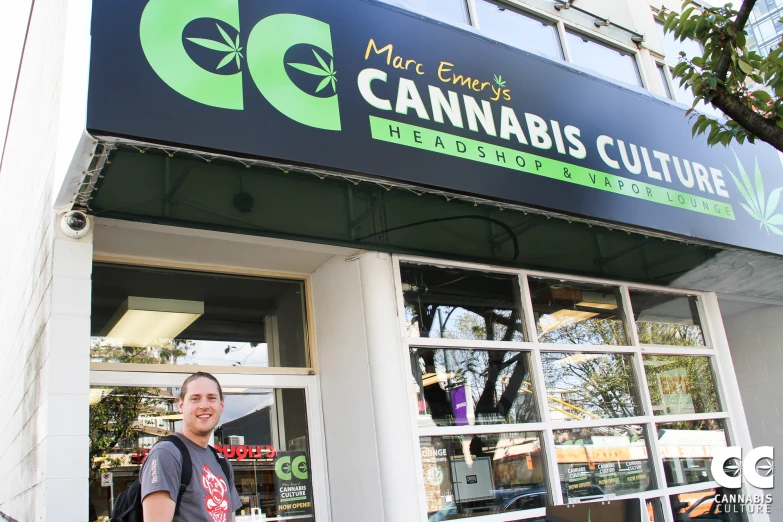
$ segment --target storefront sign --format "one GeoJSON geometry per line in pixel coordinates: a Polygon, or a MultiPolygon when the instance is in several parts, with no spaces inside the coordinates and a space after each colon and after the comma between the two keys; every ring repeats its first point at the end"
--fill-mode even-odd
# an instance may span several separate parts
{"type": "Polygon", "coordinates": [[[275,494],[278,516],[283,517],[310,515],[314,514],[312,495],[312,487],[308,459],[305,452],[278,452],[275,458],[275,494]]]}
{"type": "Polygon", "coordinates": [[[248,445],[214,445],[215,449],[230,459],[242,460],[247,459],[257,459],[266,460],[274,458],[277,454],[275,448],[272,446],[248,445]]]}
{"type": "Polygon", "coordinates": [[[783,255],[783,170],[776,151],[767,145],[708,147],[704,136],[693,138],[685,111],[653,97],[650,93],[625,88],[455,28],[437,24],[370,0],[319,1],[315,0],[247,0],[172,2],[168,0],[94,0],[88,129],[98,135],[127,137],[318,166],[433,187],[783,255]]]}

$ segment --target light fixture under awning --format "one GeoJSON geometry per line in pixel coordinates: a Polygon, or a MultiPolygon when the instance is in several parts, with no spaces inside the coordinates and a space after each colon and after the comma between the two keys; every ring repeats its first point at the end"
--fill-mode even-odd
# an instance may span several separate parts
{"type": "Polygon", "coordinates": [[[200,301],[193,301],[136,297],[131,296],[126,299],[103,330],[103,335],[108,338],[116,339],[126,346],[146,347],[162,339],[167,340],[173,339],[189,326],[204,313],[204,303],[200,301]]]}

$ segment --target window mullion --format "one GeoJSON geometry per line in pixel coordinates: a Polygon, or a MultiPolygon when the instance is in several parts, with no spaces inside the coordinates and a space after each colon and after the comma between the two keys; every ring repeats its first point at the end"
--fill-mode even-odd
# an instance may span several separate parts
{"type": "Polygon", "coordinates": [[[467,7],[469,18],[470,25],[477,29],[480,29],[480,22],[477,13],[476,0],[465,0],[467,7]]]}
{"type": "MultiPolygon", "coordinates": [[[[658,489],[664,492],[667,488],[665,470],[661,453],[660,446],[657,435],[657,431],[655,423],[652,420],[646,424],[648,447],[651,454],[651,459],[654,471],[655,471],[654,475],[656,489],[658,489]]],[[[670,519],[666,521],[670,522],[670,519]]]]}
{"type": "Polygon", "coordinates": [[[553,433],[552,428],[545,428],[541,435],[544,454],[544,464],[546,467],[548,482],[550,488],[552,503],[556,505],[564,503],[560,482],[560,478],[553,433]]]}
{"type": "Polygon", "coordinates": [[[557,28],[558,36],[559,37],[565,61],[573,63],[567,36],[566,31],[566,26],[562,20],[558,20],[556,24],[557,28]]]}

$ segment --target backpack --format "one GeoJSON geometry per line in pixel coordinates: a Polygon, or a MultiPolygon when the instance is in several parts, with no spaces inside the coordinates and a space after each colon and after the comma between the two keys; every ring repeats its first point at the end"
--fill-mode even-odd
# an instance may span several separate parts
{"type": "MultiPolygon", "coordinates": [[[[139,478],[131,484],[129,488],[118,496],[113,507],[110,522],[143,522],[143,513],[141,493],[141,484],[139,478]]],[[[192,478],[192,464],[189,451],[182,440],[175,435],[170,435],[163,438],[158,442],[167,441],[173,443],[182,455],[182,465],[180,485],[175,510],[175,517],[178,513],[182,497],[192,478]]],[[[229,482],[229,487],[233,487],[226,458],[211,446],[208,446],[215,456],[229,482]]]]}

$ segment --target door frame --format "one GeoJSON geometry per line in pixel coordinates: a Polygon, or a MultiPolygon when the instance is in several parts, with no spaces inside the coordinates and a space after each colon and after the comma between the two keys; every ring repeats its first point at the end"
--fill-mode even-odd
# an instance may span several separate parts
{"type": "MultiPolygon", "coordinates": [[[[315,518],[316,522],[331,522],[331,513],[328,482],[327,464],[319,381],[316,375],[281,375],[225,373],[213,372],[223,388],[271,388],[304,389],[305,393],[308,418],[308,430],[310,446],[310,466],[315,518]]],[[[168,387],[179,388],[187,376],[178,372],[155,371],[157,366],[150,365],[149,371],[104,371],[94,370],[90,372],[90,386],[113,386],[168,387]]]]}

